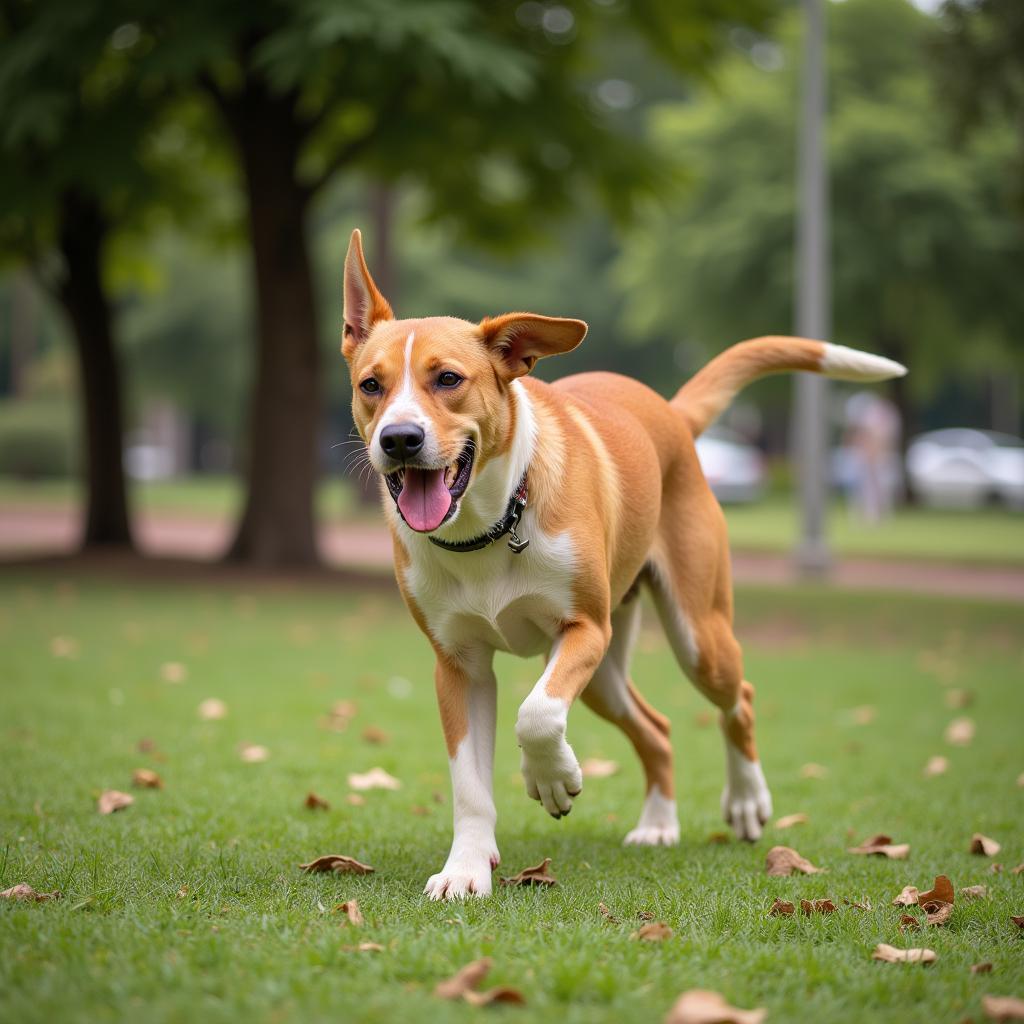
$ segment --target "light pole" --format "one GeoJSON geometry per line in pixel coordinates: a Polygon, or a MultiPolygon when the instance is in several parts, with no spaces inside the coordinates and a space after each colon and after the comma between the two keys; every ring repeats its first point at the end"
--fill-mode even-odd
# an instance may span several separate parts
{"type": "MultiPolygon", "coordinates": [[[[802,0],[804,19],[803,68],[798,134],[797,241],[795,296],[796,334],[825,341],[830,329],[830,294],[827,169],[824,148],[826,77],[824,46],[826,0],[802,0]]],[[[831,560],[825,536],[828,428],[826,379],[814,374],[800,374],[796,381],[794,434],[798,468],[801,523],[800,538],[795,554],[796,567],[803,576],[824,577],[831,560]]]]}

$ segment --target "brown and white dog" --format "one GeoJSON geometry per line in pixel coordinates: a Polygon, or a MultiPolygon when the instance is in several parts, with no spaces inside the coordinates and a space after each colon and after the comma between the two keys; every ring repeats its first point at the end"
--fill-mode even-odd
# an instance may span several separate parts
{"type": "Polygon", "coordinates": [[[743,386],[766,374],[799,369],[853,381],[878,381],[906,373],[898,363],[840,346],[798,338],[768,337],[740,343],[716,357],[669,401],[637,381],[609,373],[583,373],[549,384],[526,376],[539,358],[571,351],[583,340],[588,327],[581,321],[516,312],[474,323],[448,316],[397,320],[368,272],[356,230],[345,261],[343,353],[352,374],[354,421],[381,478],[398,582],[411,614],[434,648],[436,688],[453,786],[454,836],[447,862],[425,885],[433,900],[490,894],[497,853],[492,780],[496,714],[495,650],[546,658],[546,666],[518,713],[515,727],[527,793],[555,818],[568,814],[582,787],[580,766],[567,738],[568,711],[577,698],[625,732],[643,764],[647,791],[637,826],[624,837],[627,844],[674,844],[679,837],[668,720],[645,701],[629,677],[630,656],[639,621],[638,589],[648,589],[680,668],[719,710],[727,758],[722,814],[740,838],[756,841],[773,809],[754,741],[753,686],[745,680],[740,647],[733,635],[729,551],[723,515],[703,475],[692,443],[743,386]]]}

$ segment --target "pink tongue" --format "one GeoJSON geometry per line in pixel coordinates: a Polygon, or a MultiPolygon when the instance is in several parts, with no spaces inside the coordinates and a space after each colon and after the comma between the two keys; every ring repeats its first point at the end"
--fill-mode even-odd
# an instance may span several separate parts
{"type": "Polygon", "coordinates": [[[414,468],[408,468],[405,473],[403,488],[398,498],[398,505],[407,524],[413,529],[420,532],[428,532],[437,528],[442,522],[452,503],[452,498],[444,479],[444,469],[428,470],[414,468]]]}

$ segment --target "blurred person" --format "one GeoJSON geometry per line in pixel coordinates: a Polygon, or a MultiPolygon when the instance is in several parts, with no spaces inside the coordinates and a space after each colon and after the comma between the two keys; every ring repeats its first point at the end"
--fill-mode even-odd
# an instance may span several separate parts
{"type": "Polygon", "coordinates": [[[874,393],[863,391],[850,396],[844,407],[845,444],[850,460],[850,486],[848,490],[850,506],[862,521],[869,524],[877,524],[892,513],[900,484],[899,448],[901,433],[901,423],[898,410],[892,402],[874,393]]]}

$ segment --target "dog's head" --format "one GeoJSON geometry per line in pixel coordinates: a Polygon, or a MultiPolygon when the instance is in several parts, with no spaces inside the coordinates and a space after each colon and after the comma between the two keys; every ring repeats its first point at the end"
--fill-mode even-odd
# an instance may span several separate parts
{"type": "Polygon", "coordinates": [[[449,316],[399,320],[371,278],[363,255],[359,230],[352,234],[345,265],[343,354],[349,365],[353,389],[353,415],[359,434],[366,443],[373,468],[382,475],[407,525],[419,532],[432,532],[458,514],[459,503],[485,465],[508,450],[512,440],[511,383],[531,370],[539,358],[570,351],[582,341],[588,327],[581,321],[516,312],[474,323],[449,316]]]}

